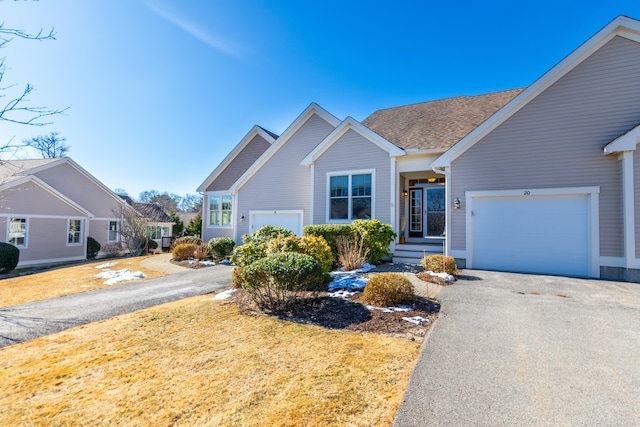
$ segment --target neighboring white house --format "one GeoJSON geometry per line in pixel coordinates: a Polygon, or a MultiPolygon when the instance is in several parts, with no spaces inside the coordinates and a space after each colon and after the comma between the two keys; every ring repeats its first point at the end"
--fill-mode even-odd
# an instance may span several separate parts
{"type": "Polygon", "coordinates": [[[518,89],[470,97],[464,96],[377,111],[361,122],[350,117],[340,120],[312,102],[279,137],[255,126],[198,189],[203,195],[203,239],[226,235],[236,240],[266,224],[281,225],[301,235],[304,225],[347,222],[361,218],[376,218],[391,224],[394,230],[405,237],[406,243],[392,245],[394,260],[415,262],[424,252],[454,255],[460,267],[597,277],[640,281],[640,172],[640,162],[636,148],[640,138],[640,21],[625,17],[618,17],[524,90],[518,89]]]}

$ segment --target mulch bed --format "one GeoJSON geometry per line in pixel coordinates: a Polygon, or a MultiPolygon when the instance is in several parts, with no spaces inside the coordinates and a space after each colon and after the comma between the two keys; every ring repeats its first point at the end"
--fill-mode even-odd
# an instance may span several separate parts
{"type": "MultiPolygon", "coordinates": [[[[361,292],[347,299],[329,297],[327,293],[320,293],[318,297],[312,300],[307,300],[308,304],[301,304],[284,313],[280,313],[276,316],[281,319],[302,323],[319,325],[331,329],[341,329],[364,332],[376,333],[422,341],[428,329],[438,316],[440,306],[437,302],[417,296],[411,306],[413,310],[409,311],[388,313],[378,309],[370,310],[366,308],[366,304],[360,303],[361,292]],[[404,317],[413,317],[419,316],[430,320],[418,325],[402,319],[404,317]]],[[[266,315],[255,305],[247,291],[240,289],[232,294],[230,301],[238,305],[242,314],[251,315],[266,315]]]]}

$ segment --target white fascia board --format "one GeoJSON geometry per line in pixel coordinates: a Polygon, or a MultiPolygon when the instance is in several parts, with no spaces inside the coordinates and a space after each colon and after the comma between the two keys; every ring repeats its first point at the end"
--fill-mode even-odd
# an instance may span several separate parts
{"type": "Polygon", "coordinates": [[[262,167],[266,164],[269,159],[311,118],[314,114],[317,115],[335,128],[342,122],[331,114],[315,103],[311,103],[298,117],[282,134],[253,164],[230,188],[230,192],[234,194],[262,167]]]}
{"type": "Polygon", "coordinates": [[[312,164],[336,142],[350,129],[356,132],[366,139],[385,151],[392,157],[403,156],[406,152],[363,125],[353,118],[349,116],[313,150],[301,161],[301,165],[309,166],[312,164]]]}
{"type": "Polygon", "coordinates": [[[49,185],[36,176],[27,176],[12,181],[1,186],[0,187],[0,191],[5,191],[28,182],[31,182],[49,193],[53,196],[79,212],[84,217],[91,218],[95,216],[90,212],[49,185]]]}
{"type": "Polygon", "coordinates": [[[264,139],[270,144],[274,144],[275,138],[269,134],[261,127],[255,124],[250,130],[231,151],[219,164],[197,189],[196,191],[202,193],[226,168],[235,158],[253,139],[256,135],[260,135],[264,139]]]}
{"type": "Polygon", "coordinates": [[[603,150],[605,155],[627,151],[635,151],[638,143],[640,142],[640,125],[639,125],[617,138],[607,145],[603,150]]]}
{"type": "Polygon", "coordinates": [[[599,31],[519,94],[479,126],[458,142],[434,162],[432,166],[438,168],[450,166],[453,161],[508,119],[556,82],[567,74],[616,36],[621,36],[640,43],[640,21],[623,16],[619,16],[599,31]]]}

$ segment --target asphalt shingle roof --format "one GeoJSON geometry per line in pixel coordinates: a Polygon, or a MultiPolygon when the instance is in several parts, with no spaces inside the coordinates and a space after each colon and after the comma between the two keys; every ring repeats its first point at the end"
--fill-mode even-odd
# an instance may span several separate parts
{"type": "Polygon", "coordinates": [[[428,102],[378,110],[362,121],[364,125],[399,147],[405,149],[432,150],[440,150],[444,151],[459,141],[520,93],[524,89],[513,89],[504,91],[474,96],[461,96],[428,102]]]}

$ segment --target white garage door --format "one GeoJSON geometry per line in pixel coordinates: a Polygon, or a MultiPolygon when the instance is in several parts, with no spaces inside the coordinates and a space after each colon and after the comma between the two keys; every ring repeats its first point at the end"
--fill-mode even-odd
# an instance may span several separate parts
{"type": "Polygon", "coordinates": [[[490,197],[473,198],[471,208],[472,264],[473,268],[506,271],[588,276],[589,272],[590,248],[589,199],[588,195],[556,196],[490,197]]]}
{"type": "Polygon", "coordinates": [[[292,231],[297,235],[302,235],[303,219],[303,210],[276,210],[274,211],[250,211],[250,225],[252,233],[256,231],[263,226],[268,225],[281,227],[292,231]]]}

